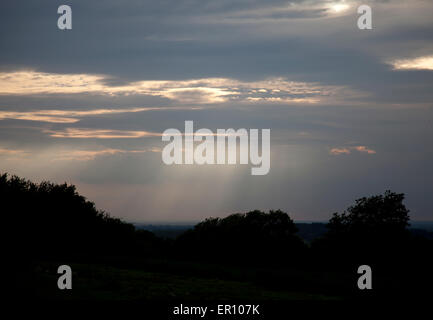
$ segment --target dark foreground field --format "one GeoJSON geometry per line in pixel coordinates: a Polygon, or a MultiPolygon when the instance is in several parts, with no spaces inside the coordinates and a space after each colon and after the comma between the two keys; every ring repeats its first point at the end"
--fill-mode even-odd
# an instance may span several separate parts
{"type": "MultiPolygon", "coordinates": [[[[56,272],[59,263],[46,263],[38,263],[35,267],[35,298],[41,299],[68,300],[115,300],[126,301],[141,300],[145,301],[154,300],[165,301],[169,300],[196,301],[237,301],[242,300],[246,301],[317,300],[341,299],[341,297],[317,293],[311,293],[281,288],[270,288],[248,280],[231,280],[226,278],[183,275],[160,272],[109,266],[98,264],[70,264],[73,271],[73,290],[58,290],[57,285],[58,276],[56,272]]],[[[230,269],[233,278],[242,270],[230,269]]]]}

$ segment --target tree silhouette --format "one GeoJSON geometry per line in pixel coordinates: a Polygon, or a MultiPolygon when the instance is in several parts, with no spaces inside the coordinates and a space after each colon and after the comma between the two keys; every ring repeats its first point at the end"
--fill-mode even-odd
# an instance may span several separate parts
{"type": "Polygon", "coordinates": [[[265,212],[256,210],[242,214],[234,214],[230,215],[225,218],[210,218],[196,225],[193,230],[187,232],[183,235],[179,237],[177,242],[180,247],[182,253],[188,253],[192,256],[229,261],[244,261],[260,263],[271,263],[274,261],[295,261],[294,257],[305,249],[305,246],[301,239],[295,235],[297,229],[292,219],[285,213],[280,210],[265,212]]]}
{"type": "Polygon", "coordinates": [[[392,233],[399,233],[404,232],[409,224],[409,211],[403,203],[404,197],[404,193],[398,194],[387,190],[384,195],[379,195],[368,197],[364,197],[357,200],[355,205],[350,207],[343,214],[334,213],[327,226],[331,234],[348,233],[356,235],[369,235],[371,236],[385,233],[388,235],[392,233]]]}
{"type": "Polygon", "coordinates": [[[35,183],[18,177],[1,174],[0,179],[0,195],[2,218],[5,222],[8,244],[16,255],[24,256],[36,259],[49,256],[53,257],[70,256],[97,255],[109,252],[126,252],[133,249],[131,243],[135,236],[135,229],[133,225],[123,222],[119,219],[109,217],[105,212],[96,209],[94,204],[77,193],[75,186],[66,184],[56,184],[48,182],[35,183]]]}
{"type": "Polygon", "coordinates": [[[409,225],[409,211],[403,203],[405,195],[401,193],[395,193],[388,190],[382,195],[377,195],[369,197],[364,197],[356,200],[355,205],[351,206],[343,213],[334,213],[332,217],[327,225],[328,231],[323,238],[313,242],[313,247],[318,255],[323,259],[326,257],[331,260],[336,264],[353,261],[371,261],[375,262],[388,260],[390,262],[396,258],[400,258],[408,251],[407,247],[410,235],[407,228],[409,225]]]}

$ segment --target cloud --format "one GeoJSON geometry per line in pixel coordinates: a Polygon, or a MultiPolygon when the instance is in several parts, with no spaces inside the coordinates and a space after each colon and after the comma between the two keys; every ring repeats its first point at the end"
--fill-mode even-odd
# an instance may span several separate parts
{"type": "MultiPolygon", "coordinates": [[[[79,128],[66,128],[62,130],[54,130],[44,129],[43,132],[49,134],[49,136],[56,138],[70,138],[87,139],[91,138],[100,139],[131,139],[153,137],[162,137],[164,133],[153,132],[143,131],[123,130],[101,129],[79,128]]],[[[214,132],[212,133],[202,133],[198,135],[203,136],[222,136],[226,137],[233,136],[239,136],[239,133],[227,133],[219,134],[214,132]]],[[[197,135],[197,133],[188,134],[188,133],[181,132],[177,135],[183,136],[188,135],[197,135]]],[[[169,136],[176,135],[171,133],[170,132],[169,136]]]]}
{"type": "Polygon", "coordinates": [[[53,160],[56,161],[67,161],[71,160],[82,161],[87,161],[94,160],[96,157],[101,156],[119,154],[136,154],[148,152],[161,152],[161,148],[154,147],[140,150],[132,150],[116,149],[110,148],[98,150],[74,150],[62,151],[58,152],[53,160]]]}
{"type": "Polygon", "coordinates": [[[0,147],[0,156],[4,156],[4,155],[8,156],[13,155],[13,156],[18,155],[24,155],[28,153],[24,150],[14,149],[4,148],[0,147]]]}
{"type": "Polygon", "coordinates": [[[24,160],[29,159],[29,156],[49,156],[51,161],[86,161],[95,160],[98,156],[103,156],[119,154],[137,154],[149,152],[157,153],[162,151],[159,147],[150,147],[127,150],[129,149],[111,148],[102,148],[95,150],[88,149],[84,150],[64,149],[57,149],[46,151],[38,152],[34,150],[14,149],[0,147],[0,157],[4,156],[9,160],[24,160]]]}
{"type": "Polygon", "coordinates": [[[345,154],[349,154],[351,153],[349,149],[347,148],[332,148],[330,151],[331,154],[336,155],[345,154]]]}
{"type": "Polygon", "coordinates": [[[241,7],[237,10],[232,10],[221,14],[215,11],[211,16],[210,14],[206,15],[206,18],[217,24],[226,23],[277,23],[283,21],[289,21],[295,19],[318,19],[330,16],[342,15],[348,11],[353,3],[348,3],[336,1],[307,1],[294,1],[269,4],[257,7],[251,6],[245,7],[241,7]]]}
{"type": "Polygon", "coordinates": [[[354,147],[353,148],[353,149],[359,152],[363,153],[372,154],[376,154],[376,151],[372,149],[370,149],[365,146],[356,146],[354,147]]]}
{"type": "Polygon", "coordinates": [[[109,115],[127,113],[133,113],[149,111],[168,110],[196,110],[201,108],[199,107],[139,107],[135,108],[113,109],[73,110],[42,110],[22,112],[6,111],[0,111],[0,120],[6,119],[10,119],[34,121],[54,123],[75,123],[80,121],[80,118],[92,116],[109,115]]]}
{"type": "Polygon", "coordinates": [[[347,11],[350,7],[350,5],[345,3],[341,3],[335,2],[334,3],[330,3],[328,6],[329,10],[334,13],[341,13],[347,11]]]}
{"type": "MultiPolygon", "coordinates": [[[[107,82],[108,76],[87,74],[56,74],[31,71],[0,72],[0,95],[68,94],[92,93],[115,96],[143,95],[163,97],[184,104],[212,104],[233,101],[239,102],[262,101],[281,103],[295,102],[300,103],[315,103],[343,93],[344,86],[329,86],[313,83],[291,81],[281,77],[268,78],[260,81],[243,81],[227,78],[207,78],[187,80],[150,80],[130,82],[125,84],[109,85],[107,82]]],[[[66,118],[52,118],[53,115],[58,116],[65,115],[79,116],[127,112],[138,112],[148,110],[144,108],[122,110],[110,110],[106,109],[82,112],[45,111],[30,115],[15,113],[13,114],[27,120],[37,117],[37,121],[72,123],[77,121],[66,118]]]]}
{"type": "Polygon", "coordinates": [[[417,219],[431,219],[433,201],[424,195],[433,192],[432,175],[429,164],[433,161],[433,151],[427,148],[433,129],[429,120],[433,117],[432,96],[433,72],[397,72],[397,70],[427,70],[425,61],[414,61],[418,57],[431,57],[433,50],[433,6],[430,1],[384,0],[373,1],[331,0],[172,0],[166,1],[130,0],[127,4],[113,0],[104,1],[103,5],[95,1],[73,0],[72,7],[75,14],[72,32],[60,32],[56,26],[56,0],[24,1],[3,0],[0,5],[0,27],[2,31],[0,57],[0,144],[6,148],[0,154],[0,168],[26,177],[90,184],[84,194],[116,216],[145,220],[148,213],[156,220],[182,220],[192,215],[199,220],[207,216],[257,208],[283,208],[299,219],[324,219],[357,197],[391,188],[408,193],[408,204],[417,219]],[[164,166],[157,154],[142,151],[159,145],[159,134],[168,128],[182,128],[184,120],[193,120],[201,128],[257,128],[272,128],[272,162],[270,175],[257,182],[239,168],[177,167],[164,166]],[[374,30],[363,32],[356,27],[357,15],[355,4],[372,4],[374,30]],[[143,107],[164,106],[156,112],[146,112],[143,107]],[[396,65],[407,69],[393,69],[388,62],[403,59],[396,65]],[[347,11],[337,5],[343,3],[352,6],[347,11]],[[403,133],[405,139],[395,139],[403,133]],[[377,149],[381,156],[373,156],[377,149]]]}
{"type": "Polygon", "coordinates": [[[429,55],[431,56],[424,56],[415,58],[407,59],[398,59],[391,62],[390,63],[396,71],[397,70],[433,70],[433,55],[429,55]]]}
{"type": "Polygon", "coordinates": [[[163,134],[145,131],[118,130],[104,129],[78,128],[67,128],[63,130],[44,130],[43,132],[48,133],[51,137],[60,138],[73,138],[86,139],[90,138],[105,139],[122,139],[135,138],[154,137],[158,136],[159,137],[163,134]]]}
{"type": "Polygon", "coordinates": [[[376,154],[376,151],[365,146],[354,146],[350,147],[341,147],[333,148],[330,150],[330,154],[334,155],[351,154],[352,151],[357,151],[361,153],[374,154],[376,154]]]}

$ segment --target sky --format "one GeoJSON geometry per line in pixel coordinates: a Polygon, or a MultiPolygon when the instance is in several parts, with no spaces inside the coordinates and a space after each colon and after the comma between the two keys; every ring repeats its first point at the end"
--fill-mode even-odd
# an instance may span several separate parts
{"type": "Polygon", "coordinates": [[[222,0],[100,1],[2,0],[0,4],[0,170],[39,182],[45,180],[75,184],[78,191],[113,216],[132,222],[187,222],[252,210],[282,209],[296,220],[322,221],[352,205],[355,199],[381,193],[388,189],[406,194],[406,204],[413,220],[433,220],[433,18],[433,2],[426,0],[339,1],[297,0],[222,0]],[[171,127],[182,131],[186,120],[192,120],[196,129],[270,129],[271,164],[268,175],[252,176],[249,165],[165,165],[160,156],[165,144],[160,134],[171,127]],[[372,9],[373,30],[359,30],[357,7],[367,3],[372,9]],[[72,30],[59,30],[57,9],[63,3],[72,7],[72,30]]]}

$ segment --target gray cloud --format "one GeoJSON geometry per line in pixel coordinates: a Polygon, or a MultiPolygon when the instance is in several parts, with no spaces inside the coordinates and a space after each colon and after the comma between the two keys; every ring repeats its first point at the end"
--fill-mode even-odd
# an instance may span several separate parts
{"type": "MultiPolygon", "coordinates": [[[[426,70],[394,70],[388,61],[433,55],[433,23],[431,16],[433,5],[426,1],[413,1],[410,7],[401,7],[402,1],[369,1],[373,8],[374,30],[364,32],[356,28],[356,2],[346,1],[354,7],[342,13],[332,13],[328,7],[335,1],[198,1],[112,1],[96,2],[74,0],[70,3],[73,10],[73,30],[64,32],[56,28],[58,1],[2,1],[0,5],[0,71],[6,73],[29,70],[60,75],[98,75],[104,90],[72,92],[30,92],[30,85],[17,94],[1,90],[0,100],[0,118],[0,169],[30,178],[74,182],[87,197],[115,215],[134,221],[198,220],[211,215],[223,215],[240,210],[282,208],[298,219],[328,219],[331,212],[343,209],[356,198],[390,189],[407,193],[409,206],[415,219],[432,219],[433,203],[428,196],[433,192],[432,152],[430,146],[433,88],[433,72],[426,70]],[[270,174],[261,178],[249,176],[249,166],[168,167],[162,164],[160,153],[147,151],[164,146],[158,137],[99,138],[78,139],[50,136],[49,132],[64,132],[68,129],[109,130],[113,132],[161,132],[168,128],[183,128],[184,120],[194,120],[195,128],[271,128],[272,161],[270,174]],[[241,93],[211,103],[203,97],[203,91],[187,90],[164,95],[147,92],[128,94],[108,94],[109,89],[130,86],[132,82],[148,80],[186,81],[221,77],[233,82],[229,89],[241,93]],[[306,83],[307,89],[320,88],[320,101],[314,104],[292,101],[272,102],[264,98],[276,97],[266,88],[251,84],[278,77],[298,83],[306,83]],[[78,120],[61,124],[30,116],[41,115],[41,111],[58,110],[62,117],[78,120]],[[329,153],[333,148],[348,149],[350,153],[338,156],[329,153]],[[94,111],[108,109],[122,110],[125,112],[99,113],[94,111]],[[373,150],[375,154],[356,150],[357,145],[373,150]],[[129,112],[134,108],[155,108],[147,111],[129,112]],[[339,88],[333,95],[323,94],[331,89],[339,88]],[[261,99],[248,102],[247,97],[261,99]]],[[[306,90],[294,94],[288,90],[277,97],[312,97],[306,90]]],[[[216,88],[208,83],[205,88],[216,88]]]]}

